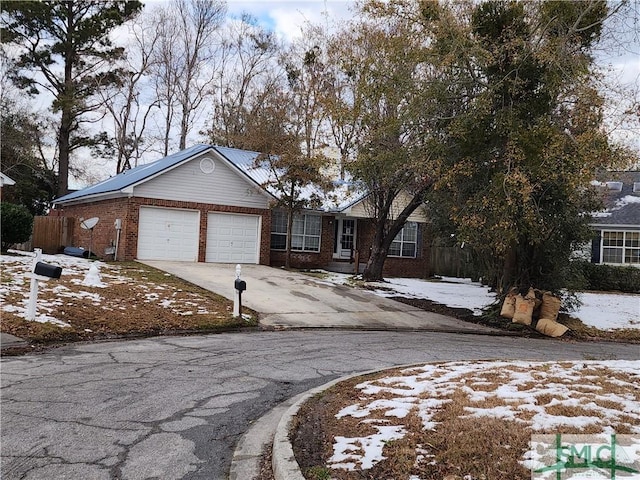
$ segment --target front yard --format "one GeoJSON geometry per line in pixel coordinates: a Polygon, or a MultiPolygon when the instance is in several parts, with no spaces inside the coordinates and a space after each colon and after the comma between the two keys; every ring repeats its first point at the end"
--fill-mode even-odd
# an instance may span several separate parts
{"type": "MultiPolygon", "coordinates": [[[[342,382],[313,398],[302,406],[295,419],[291,434],[295,455],[306,479],[354,480],[358,479],[451,480],[524,480],[532,478],[557,478],[553,472],[533,477],[531,472],[554,464],[554,458],[544,457],[532,439],[532,435],[587,434],[605,443],[614,432],[624,447],[618,465],[637,470],[635,475],[618,478],[640,478],[640,392],[638,388],[640,361],[518,362],[490,362],[457,362],[426,365],[387,371],[342,382]]],[[[609,478],[608,472],[594,466],[592,471],[578,470],[573,478],[609,478]],[[601,473],[590,477],[588,473],[601,473]]]]}
{"type": "Polygon", "coordinates": [[[0,300],[2,307],[1,331],[18,336],[37,346],[53,343],[121,337],[158,335],[175,333],[208,332],[257,325],[257,315],[243,308],[244,320],[233,319],[231,301],[166,273],[141,264],[130,262],[106,263],[62,255],[43,255],[43,261],[63,268],[62,278],[40,283],[36,321],[25,320],[30,282],[28,275],[32,267],[33,257],[18,255],[1,255],[0,300]],[[91,265],[97,265],[99,272],[99,280],[88,274],[91,265]]]}

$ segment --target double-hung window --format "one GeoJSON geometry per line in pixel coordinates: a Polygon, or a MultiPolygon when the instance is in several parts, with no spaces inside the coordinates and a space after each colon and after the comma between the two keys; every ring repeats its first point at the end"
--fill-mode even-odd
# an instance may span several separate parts
{"type": "MultiPolygon", "coordinates": [[[[321,223],[321,216],[313,214],[296,214],[293,218],[291,244],[291,251],[299,251],[320,252],[321,223]]],[[[271,249],[276,250],[286,250],[287,234],[287,212],[276,210],[272,212],[271,233],[271,249]]]]}
{"type": "Polygon", "coordinates": [[[418,227],[417,222],[407,222],[402,229],[396,236],[391,245],[388,254],[393,257],[399,257],[416,258],[417,247],[418,227]]]}
{"type": "Polygon", "coordinates": [[[616,231],[602,231],[602,263],[640,265],[640,232],[616,231]]]}

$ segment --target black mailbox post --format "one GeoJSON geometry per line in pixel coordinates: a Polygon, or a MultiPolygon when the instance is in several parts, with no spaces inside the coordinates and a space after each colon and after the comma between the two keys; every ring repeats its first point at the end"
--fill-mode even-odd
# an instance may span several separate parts
{"type": "Polygon", "coordinates": [[[55,279],[59,279],[62,272],[62,268],[58,266],[52,265],[42,262],[37,262],[33,273],[41,276],[55,279]]]}
{"type": "Polygon", "coordinates": [[[236,292],[237,305],[236,305],[234,301],[234,317],[238,317],[242,318],[242,292],[246,290],[246,281],[240,279],[238,274],[238,278],[235,279],[234,285],[236,292]]]}

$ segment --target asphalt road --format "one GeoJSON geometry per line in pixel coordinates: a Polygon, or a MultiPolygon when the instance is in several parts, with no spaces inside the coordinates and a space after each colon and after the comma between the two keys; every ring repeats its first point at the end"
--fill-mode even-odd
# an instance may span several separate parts
{"type": "Polygon", "coordinates": [[[639,359],[639,346],[609,343],[572,343],[550,340],[438,333],[326,331],[312,330],[256,333],[237,333],[191,337],[171,337],[70,346],[44,354],[2,359],[1,428],[2,479],[182,479],[225,479],[227,475],[234,446],[250,424],[280,402],[310,388],[350,373],[408,363],[477,359],[567,360],[572,359],[639,359]]]}

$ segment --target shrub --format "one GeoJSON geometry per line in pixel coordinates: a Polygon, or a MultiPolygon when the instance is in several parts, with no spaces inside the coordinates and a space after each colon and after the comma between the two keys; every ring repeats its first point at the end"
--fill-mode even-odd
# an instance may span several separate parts
{"type": "Polygon", "coordinates": [[[2,249],[5,250],[14,244],[28,241],[32,232],[33,221],[33,217],[26,207],[6,202],[0,203],[0,217],[1,225],[0,234],[2,249]]]}
{"type": "Polygon", "coordinates": [[[595,264],[587,262],[580,262],[585,281],[585,288],[589,290],[604,291],[618,291],[630,293],[640,293],[640,268],[629,266],[619,266],[595,264]]]}

